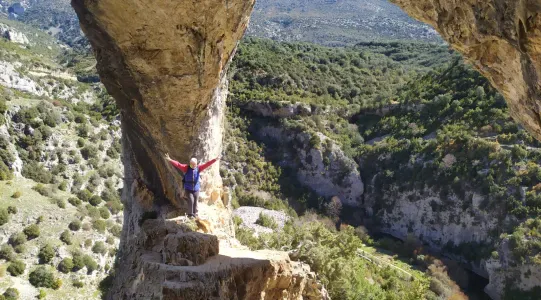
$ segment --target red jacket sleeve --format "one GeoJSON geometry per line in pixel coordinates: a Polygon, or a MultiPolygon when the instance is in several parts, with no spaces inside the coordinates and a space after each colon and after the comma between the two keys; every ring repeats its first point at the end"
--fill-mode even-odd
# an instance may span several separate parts
{"type": "Polygon", "coordinates": [[[187,166],[186,164],[182,164],[176,161],[172,160],[168,161],[176,168],[180,170],[184,173],[188,172],[187,171],[187,166]]]}
{"type": "Polygon", "coordinates": [[[199,166],[197,167],[199,167],[199,171],[203,171],[209,167],[217,161],[217,159],[213,159],[199,166]]]}

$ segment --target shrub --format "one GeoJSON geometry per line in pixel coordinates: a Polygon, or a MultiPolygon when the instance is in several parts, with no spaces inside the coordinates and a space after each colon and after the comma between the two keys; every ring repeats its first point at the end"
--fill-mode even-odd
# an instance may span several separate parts
{"type": "Polygon", "coordinates": [[[89,203],[94,206],[98,206],[102,201],[102,198],[100,196],[96,195],[95,195],[90,198],[89,203]]]}
{"type": "Polygon", "coordinates": [[[65,200],[59,198],[55,198],[54,200],[58,207],[62,209],[64,209],[66,207],[66,203],[65,200]]]}
{"type": "Polygon", "coordinates": [[[52,259],[55,255],[55,252],[51,245],[47,244],[41,248],[38,254],[38,255],[40,262],[40,263],[45,264],[50,263],[52,259]]]}
{"type": "Polygon", "coordinates": [[[32,285],[36,287],[54,288],[55,284],[55,280],[53,272],[46,266],[38,266],[36,269],[29,274],[29,280],[32,285]]]}
{"type": "Polygon", "coordinates": [[[98,154],[98,149],[96,146],[89,144],[85,145],[80,151],[83,158],[87,160],[93,158],[97,158],[98,154]]]}
{"type": "Polygon", "coordinates": [[[86,189],[84,190],[82,190],[77,193],[77,197],[82,200],[82,201],[87,202],[91,199],[92,195],[92,193],[86,189]]]}
{"type": "Polygon", "coordinates": [[[59,263],[58,268],[58,270],[66,274],[70,272],[74,268],[74,264],[72,259],[70,258],[65,258],[59,263]]]}
{"type": "Polygon", "coordinates": [[[119,225],[115,225],[110,228],[111,235],[112,234],[116,237],[120,238],[122,230],[122,227],[119,225]]]}
{"type": "Polygon", "coordinates": [[[77,231],[81,228],[81,224],[82,224],[80,220],[75,220],[73,221],[68,225],[69,229],[73,231],[77,231]]]}
{"type": "Polygon", "coordinates": [[[7,210],[9,214],[17,214],[18,210],[17,207],[13,206],[8,206],[7,210]]]}
{"type": "Polygon", "coordinates": [[[16,191],[11,197],[16,199],[21,197],[22,193],[20,191],[16,191]]]}
{"type": "Polygon", "coordinates": [[[72,285],[77,288],[81,288],[85,285],[84,284],[81,280],[75,279],[77,280],[74,280],[72,284],[74,284],[72,285]]]}
{"type": "Polygon", "coordinates": [[[12,276],[18,276],[24,273],[24,271],[26,267],[25,263],[19,260],[14,260],[16,261],[11,262],[8,267],[7,270],[12,276]]]}
{"type": "Polygon", "coordinates": [[[104,233],[106,229],[106,222],[103,220],[95,220],[93,223],[93,228],[100,233],[104,233]]]}
{"type": "Polygon", "coordinates": [[[0,211],[0,226],[1,226],[9,222],[9,214],[7,210],[8,209],[1,208],[0,211]]]}
{"type": "Polygon", "coordinates": [[[119,199],[107,202],[107,206],[110,210],[112,214],[117,214],[122,211],[123,207],[123,206],[119,199]]]}
{"type": "Polygon", "coordinates": [[[10,262],[15,260],[16,258],[16,254],[15,254],[12,246],[7,244],[5,244],[0,247],[0,259],[3,259],[10,262]]]}
{"type": "Polygon", "coordinates": [[[32,188],[35,191],[42,195],[47,197],[52,193],[50,189],[44,185],[40,183],[38,184],[32,188]]]}
{"type": "Polygon", "coordinates": [[[24,244],[27,240],[27,236],[22,232],[20,232],[15,234],[15,233],[11,235],[8,241],[9,243],[10,244],[15,247],[15,246],[24,244]]]}
{"type": "Polygon", "coordinates": [[[82,253],[78,251],[77,251],[72,254],[73,269],[71,270],[76,271],[77,271],[81,269],[85,266],[85,263],[84,258],[82,253]]]}
{"type": "Polygon", "coordinates": [[[26,252],[26,246],[23,244],[18,245],[14,246],[14,248],[15,252],[21,254],[26,252]]]}
{"type": "Polygon", "coordinates": [[[106,239],[106,243],[111,245],[114,244],[114,240],[115,241],[113,237],[112,236],[108,236],[106,239]]]}
{"type": "Polygon", "coordinates": [[[74,197],[70,197],[68,200],[69,203],[74,206],[77,207],[82,204],[82,201],[79,199],[74,197]]]}
{"type": "Polygon", "coordinates": [[[57,290],[61,287],[63,283],[61,279],[59,278],[58,278],[54,280],[52,288],[56,290],[57,290]]]}
{"type": "Polygon", "coordinates": [[[35,181],[45,184],[51,183],[53,177],[52,173],[47,170],[43,168],[43,166],[38,163],[34,161],[29,162],[23,165],[22,175],[26,178],[32,179],[35,181]]]}
{"type": "Polygon", "coordinates": [[[84,262],[85,262],[85,266],[87,267],[88,274],[90,274],[94,271],[98,269],[98,265],[91,256],[87,255],[86,254],[83,258],[84,262]]]}
{"type": "Polygon", "coordinates": [[[17,289],[13,288],[9,288],[4,292],[3,297],[7,300],[15,300],[19,299],[19,292],[17,289]]]}
{"type": "Polygon", "coordinates": [[[37,224],[33,224],[24,228],[23,232],[30,240],[35,238],[39,237],[40,233],[40,230],[38,225],[37,224]]]}
{"type": "Polygon", "coordinates": [[[60,240],[66,244],[67,245],[71,245],[72,243],[72,236],[70,232],[71,231],[66,230],[62,232],[60,236],[60,240]]]}
{"type": "Polygon", "coordinates": [[[66,181],[62,181],[58,186],[58,189],[62,191],[66,191],[67,189],[67,183],[66,181]]]}
{"type": "Polygon", "coordinates": [[[109,208],[104,207],[100,207],[99,211],[100,213],[101,218],[105,219],[109,219],[110,215],[110,213],[108,209],[109,208]]]}
{"type": "Polygon", "coordinates": [[[36,222],[37,224],[41,224],[44,220],[44,216],[40,215],[37,219],[36,222]]]}
{"type": "Polygon", "coordinates": [[[39,293],[37,297],[39,299],[45,299],[47,294],[46,295],[46,291],[42,289],[41,290],[40,288],[39,293]]]}
{"type": "Polygon", "coordinates": [[[104,242],[102,241],[97,241],[92,248],[92,252],[96,253],[97,254],[101,254],[103,255],[107,253],[107,248],[104,242]]]}
{"type": "Polygon", "coordinates": [[[89,204],[87,204],[86,207],[85,207],[88,214],[91,218],[95,220],[95,219],[99,219],[101,217],[100,214],[99,209],[89,204]]]}
{"type": "Polygon", "coordinates": [[[92,240],[90,239],[86,239],[84,243],[84,246],[88,248],[88,247],[92,246],[92,240]]]}
{"type": "Polygon", "coordinates": [[[269,228],[273,229],[277,229],[278,225],[277,224],[273,218],[269,216],[264,214],[262,211],[259,215],[259,217],[256,221],[256,224],[269,228]]]}

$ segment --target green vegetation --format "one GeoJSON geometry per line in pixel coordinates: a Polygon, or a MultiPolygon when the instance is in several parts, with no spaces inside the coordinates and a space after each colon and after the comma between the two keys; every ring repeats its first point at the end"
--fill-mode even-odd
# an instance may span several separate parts
{"type": "Polygon", "coordinates": [[[39,258],[41,264],[46,264],[50,263],[52,259],[55,256],[55,252],[51,245],[47,244],[41,248],[38,254],[38,258],[39,258]]]}
{"type": "Polygon", "coordinates": [[[23,231],[26,236],[29,240],[39,237],[40,233],[40,230],[38,225],[37,224],[33,224],[24,228],[23,231]]]}
{"type": "Polygon", "coordinates": [[[0,248],[0,259],[3,259],[9,262],[11,262],[15,260],[16,259],[16,255],[14,251],[12,246],[7,244],[3,244],[0,248]]]}
{"type": "Polygon", "coordinates": [[[0,226],[1,226],[9,222],[9,214],[7,210],[8,209],[0,208],[0,226]]]}
{"type": "Polygon", "coordinates": [[[72,243],[72,235],[70,231],[66,230],[62,232],[60,236],[60,240],[67,245],[71,245],[72,243]]]}
{"type": "Polygon", "coordinates": [[[17,233],[15,233],[11,235],[8,241],[10,245],[11,245],[14,247],[20,245],[21,245],[27,242],[27,237],[25,233],[21,232],[17,233]]]}
{"type": "Polygon", "coordinates": [[[19,298],[19,292],[17,289],[13,288],[8,288],[4,293],[2,296],[5,297],[6,300],[18,300],[19,298]]]}
{"type": "Polygon", "coordinates": [[[80,230],[81,226],[81,224],[82,224],[80,220],[76,220],[72,221],[69,225],[69,229],[73,231],[77,231],[80,230]]]}
{"type": "Polygon", "coordinates": [[[23,262],[19,260],[15,260],[10,263],[7,269],[7,273],[8,272],[13,276],[18,276],[24,273],[25,267],[26,269],[26,264],[23,262]]]}
{"type": "Polygon", "coordinates": [[[102,241],[98,241],[93,245],[92,250],[92,252],[97,254],[101,254],[103,255],[107,253],[107,248],[104,242],[102,241]]]}
{"type": "Polygon", "coordinates": [[[58,270],[66,274],[70,272],[71,272],[74,267],[74,264],[72,259],[70,258],[64,258],[59,264],[58,266],[58,270]]]}
{"type": "Polygon", "coordinates": [[[272,217],[269,216],[261,212],[259,215],[258,219],[256,220],[256,224],[272,229],[277,229],[278,225],[277,224],[272,217]]]}
{"type": "Polygon", "coordinates": [[[57,280],[54,275],[49,266],[39,266],[29,274],[29,280],[32,285],[36,287],[54,288],[57,287],[57,280]]]}

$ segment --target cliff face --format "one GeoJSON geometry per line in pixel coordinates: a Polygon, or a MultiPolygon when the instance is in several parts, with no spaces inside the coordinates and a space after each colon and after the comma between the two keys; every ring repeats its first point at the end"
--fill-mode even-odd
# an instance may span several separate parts
{"type": "Polygon", "coordinates": [[[541,139],[541,94],[539,78],[541,74],[541,3],[536,0],[523,0],[519,1],[509,0],[456,0],[448,1],[426,0],[391,0],[403,9],[413,17],[431,25],[458,51],[467,59],[476,66],[505,97],[509,106],[512,116],[529,130],[537,139],[541,139]]]}

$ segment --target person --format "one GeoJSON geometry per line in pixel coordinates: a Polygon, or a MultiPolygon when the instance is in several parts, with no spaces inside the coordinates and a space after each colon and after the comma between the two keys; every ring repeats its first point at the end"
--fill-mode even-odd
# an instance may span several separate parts
{"type": "Polygon", "coordinates": [[[198,211],[197,206],[200,188],[200,173],[202,172],[213,164],[221,158],[219,157],[211,160],[203,164],[199,165],[196,158],[191,158],[191,159],[188,165],[180,163],[170,158],[169,154],[167,152],[165,155],[165,159],[171,163],[174,167],[178,169],[184,173],[183,183],[185,192],[188,197],[189,205],[189,211],[188,215],[190,218],[194,218],[198,216],[198,211]]]}

